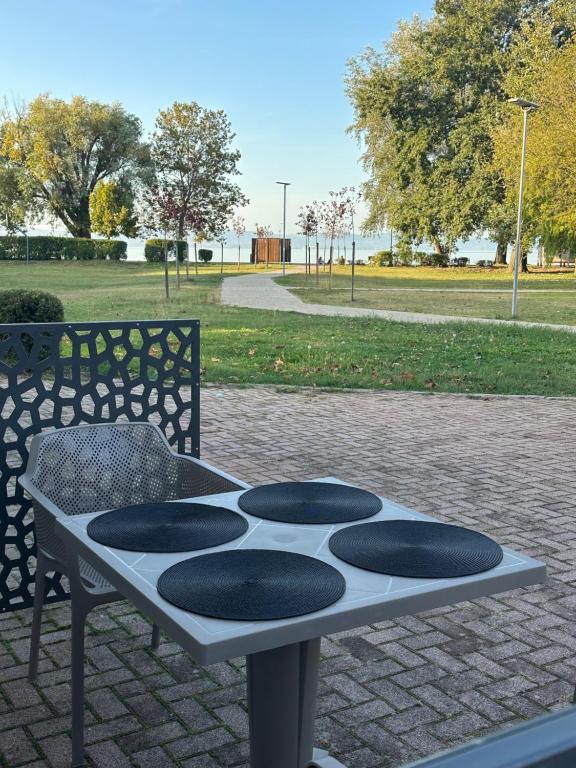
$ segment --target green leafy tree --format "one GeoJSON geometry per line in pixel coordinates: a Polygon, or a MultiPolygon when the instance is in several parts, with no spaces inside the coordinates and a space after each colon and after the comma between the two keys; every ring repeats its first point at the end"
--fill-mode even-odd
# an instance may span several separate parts
{"type": "Polygon", "coordinates": [[[23,230],[29,217],[33,212],[33,201],[23,182],[21,175],[18,169],[10,165],[4,160],[0,159],[0,226],[10,234],[14,234],[23,230]]]}
{"type": "Polygon", "coordinates": [[[238,186],[230,178],[240,173],[236,167],[241,154],[231,146],[235,135],[223,110],[208,110],[194,102],[186,103],[176,102],[168,109],[159,112],[151,143],[151,154],[153,173],[148,183],[151,188],[163,190],[172,200],[177,235],[180,240],[189,232],[202,233],[208,237],[216,237],[222,232],[222,222],[229,218],[234,208],[248,203],[238,186]]]}
{"type": "Polygon", "coordinates": [[[510,210],[502,206],[506,198],[504,180],[492,163],[491,129],[499,117],[498,104],[504,100],[502,80],[511,39],[522,18],[537,1],[507,0],[436,0],[434,17],[426,22],[416,16],[411,22],[402,22],[382,54],[369,48],[364,55],[350,63],[347,81],[348,94],[355,111],[355,120],[351,129],[364,144],[363,162],[370,177],[363,190],[370,209],[364,229],[375,232],[391,225],[405,244],[429,241],[438,255],[454,249],[456,241],[488,228],[499,239],[498,257],[505,253],[510,234],[510,210]]]}
{"type": "Polygon", "coordinates": [[[96,186],[90,198],[90,216],[93,231],[109,238],[120,236],[133,237],[138,236],[138,220],[135,210],[134,192],[129,182],[125,178],[120,180],[100,181],[96,186]]]}
{"type": "Polygon", "coordinates": [[[119,103],[107,105],[77,96],[69,102],[41,95],[24,108],[6,115],[0,127],[0,156],[23,174],[27,187],[46,212],[61,220],[73,236],[91,238],[90,199],[100,181],[120,178],[139,166],[145,158],[145,150],[140,142],[141,126],[138,117],[127,113],[119,103]]]}
{"type": "MultiPolygon", "coordinates": [[[[557,0],[537,10],[523,25],[511,53],[511,65],[504,79],[504,86],[509,96],[521,96],[539,103],[539,109],[530,115],[526,162],[523,252],[527,251],[531,241],[539,236],[548,252],[571,254],[576,237],[576,188],[573,181],[576,175],[576,7],[571,0],[557,0]]],[[[522,116],[521,111],[509,106],[503,113],[502,122],[493,131],[495,150],[494,163],[505,178],[514,204],[517,193],[521,146],[522,116]]]]}

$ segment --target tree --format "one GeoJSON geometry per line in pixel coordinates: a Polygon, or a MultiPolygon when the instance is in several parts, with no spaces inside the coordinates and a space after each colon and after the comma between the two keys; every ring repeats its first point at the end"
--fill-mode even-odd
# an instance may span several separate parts
{"type": "Polygon", "coordinates": [[[241,250],[240,239],[244,234],[246,230],[245,222],[245,218],[239,215],[235,215],[231,220],[231,227],[237,238],[238,246],[238,271],[240,268],[241,250]]]}
{"type": "Polygon", "coordinates": [[[181,240],[190,230],[197,234],[201,231],[208,237],[218,237],[220,223],[228,218],[235,207],[246,205],[248,201],[237,185],[231,182],[230,177],[240,174],[236,166],[241,154],[230,147],[234,137],[229,120],[223,111],[206,109],[194,102],[186,103],[175,102],[169,109],[160,111],[151,143],[151,157],[153,165],[153,173],[148,183],[153,188],[161,189],[170,195],[174,205],[177,235],[181,240]]]}
{"type": "Polygon", "coordinates": [[[23,230],[30,215],[33,211],[33,201],[24,184],[18,169],[0,159],[0,225],[10,234],[14,234],[23,230]]]}
{"type": "Polygon", "coordinates": [[[329,251],[329,286],[331,289],[332,281],[332,271],[334,252],[334,240],[337,235],[341,233],[345,224],[348,212],[348,208],[351,202],[350,191],[347,187],[343,187],[341,190],[329,192],[329,199],[321,204],[321,218],[323,223],[325,235],[329,238],[330,242],[329,251]]]}
{"type": "Polygon", "coordinates": [[[134,192],[129,182],[125,179],[98,182],[90,198],[90,216],[93,231],[103,235],[108,238],[116,237],[122,235],[129,237],[136,237],[138,233],[138,220],[135,210],[134,192]]]}
{"type": "Polygon", "coordinates": [[[310,238],[317,232],[318,226],[317,214],[313,205],[309,204],[301,207],[297,217],[296,223],[300,234],[304,235],[305,239],[305,269],[307,276],[310,271],[310,238]]]}
{"type": "MultiPolygon", "coordinates": [[[[523,24],[512,51],[511,66],[504,79],[504,86],[510,96],[522,96],[538,103],[540,108],[531,115],[527,146],[523,238],[522,250],[525,254],[534,238],[539,236],[547,250],[560,253],[573,251],[576,232],[576,190],[573,183],[576,173],[576,39],[576,6],[569,0],[557,0],[533,13],[529,21],[523,24]]],[[[521,146],[522,116],[519,110],[510,107],[504,112],[501,124],[494,129],[495,164],[506,180],[511,195],[514,199],[517,194],[521,146]]]]}
{"type": "Polygon", "coordinates": [[[141,125],[137,117],[128,113],[117,103],[109,105],[89,101],[79,95],[68,102],[44,94],[36,98],[27,106],[4,116],[0,129],[0,156],[21,172],[32,194],[48,213],[61,220],[73,236],[91,238],[90,198],[99,182],[123,177],[137,167],[145,158],[145,151],[141,143],[141,125]]]}
{"type": "Polygon", "coordinates": [[[376,232],[390,225],[406,244],[429,241],[437,253],[449,253],[459,238],[465,238],[488,227],[500,238],[498,252],[500,259],[510,236],[509,211],[498,217],[506,192],[502,178],[492,164],[491,128],[499,118],[498,104],[504,100],[502,80],[512,36],[522,19],[540,0],[436,0],[434,16],[428,22],[416,17],[410,22],[401,24],[382,54],[369,48],[364,55],[350,63],[346,89],[355,111],[355,120],[351,129],[364,144],[363,163],[370,176],[363,192],[370,208],[364,229],[376,232]]]}

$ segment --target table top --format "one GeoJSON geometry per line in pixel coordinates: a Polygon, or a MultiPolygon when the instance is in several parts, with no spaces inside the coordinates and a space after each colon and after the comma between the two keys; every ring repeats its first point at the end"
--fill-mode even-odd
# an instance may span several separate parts
{"type": "MultiPolygon", "coordinates": [[[[209,664],[373,623],[542,582],[546,576],[545,564],[505,547],[503,561],[494,569],[468,577],[441,579],[419,579],[390,576],[366,571],[341,561],[330,552],[328,542],[331,535],[343,527],[381,520],[407,519],[437,522],[434,518],[416,512],[383,498],[383,509],[369,520],[335,525],[294,525],[255,518],[241,511],[236,503],[243,490],[185,500],[225,507],[236,511],[248,520],[249,527],[245,534],[232,542],[206,550],[165,554],[129,552],[101,545],[91,539],[86,532],[87,525],[98,513],[74,516],[58,521],[58,533],[70,547],[97,569],[118,590],[163,629],[201,664],[209,664]],[[321,611],[289,619],[251,622],[213,619],[181,610],[160,597],[155,586],[161,573],[176,562],[206,553],[239,548],[258,548],[283,550],[316,557],[337,568],[347,580],[346,592],[340,600],[321,611]]],[[[342,482],[334,478],[321,478],[326,482],[342,482]]]]}

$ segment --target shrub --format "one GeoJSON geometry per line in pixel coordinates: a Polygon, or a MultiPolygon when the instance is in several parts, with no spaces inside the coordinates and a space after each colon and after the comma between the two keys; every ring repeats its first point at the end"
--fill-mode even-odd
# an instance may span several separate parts
{"type": "Polygon", "coordinates": [[[440,254],[435,252],[429,253],[419,251],[414,254],[415,261],[422,266],[435,267],[446,267],[449,263],[449,256],[444,253],[440,254]]]}
{"type": "Polygon", "coordinates": [[[450,265],[453,266],[460,267],[464,267],[468,265],[469,261],[470,260],[466,257],[456,257],[451,260],[450,261],[450,265]]]}
{"type": "Polygon", "coordinates": [[[10,290],[0,291],[0,323],[4,324],[15,323],[33,323],[60,322],[64,320],[64,310],[60,299],[49,293],[35,290],[14,289],[10,290]]]}
{"type": "Polygon", "coordinates": [[[95,249],[95,258],[99,260],[104,260],[108,259],[114,261],[126,260],[127,256],[127,242],[116,240],[106,240],[96,240],[92,241],[95,249]]]}
{"type": "Polygon", "coordinates": [[[369,264],[376,267],[393,266],[393,256],[392,251],[388,250],[382,250],[369,257],[369,264]]]}
{"type": "MultiPolygon", "coordinates": [[[[0,292],[0,341],[2,337],[1,324],[26,323],[39,323],[60,322],[64,321],[64,310],[60,299],[50,293],[34,290],[13,289],[0,292]]],[[[34,345],[33,338],[27,333],[20,333],[20,340],[27,353],[31,352],[34,345]]],[[[36,359],[45,359],[50,353],[50,348],[46,344],[35,351],[36,359]]],[[[2,362],[9,365],[13,364],[17,356],[13,349],[9,349],[2,362]]]]}
{"type": "MultiPolygon", "coordinates": [[[[166,245],[168,252],[168,258],[174,258],[174,240],[165,240],[161,238],[154,238],[146,241],[144,252],[145,259],[150,262],[164,262],[164,250],[166,245]]],[[[178,260],[183,263],[187,250],[187,245],[186,241],[181,240],[177,241],[178,249],[178,260]]]]}
{"type": "Polygon", "coordinates": [[[412,250],[409,245],[402,243],[398,244],[397,254],[394,262],[403,266],[408,266],[412,265],[413,259],[413,254],[412,250]]]}
{"type": "MultiPolygon", "coordinates": [[[[58,260],[91,260],[97,258],[104,259],[108,257],[114,260],[126,259],[127,253],[127,246],[125,242],[112,240],[95,240],[80,238],[48,236],[29,236],[28,241],[29,257],[31,261],[58,260]]],[[[0,240],[0,260],[26,260],[26,238],[22,236],[2,236],[0,240]]]]}
{"type": "Polygon", "coordinates": [[[202,262],[207,263],[212,260],[213,256],[213,251],[209,249],[199,249],[198,252],[198,257],[202,262]]]}

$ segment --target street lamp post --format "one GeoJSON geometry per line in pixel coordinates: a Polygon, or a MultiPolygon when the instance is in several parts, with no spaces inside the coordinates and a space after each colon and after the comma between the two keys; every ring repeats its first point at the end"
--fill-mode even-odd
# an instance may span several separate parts
{"type": "Polygon", "coordinates": [[[283,235],[281,247],[282,273],[284,277],[285,274],[285,251],[286,229],[286,189],[290,184],[290,182],[285,182],[277,181],[276,183],[283,186],[283,235]]]}
{"type": "Polygon", "coordinates": [[[512,319],[517,319],[517,302],[519,271],[519,266],[521,258],[521,241],[522,229],[523,207],[526,150],[528,126],[528,117],[530,113],[538,108],[539,104],[517,97],[509,99],[509,103],[513,104],[519,107],[523,110],[523,127],[519,192],[515,249],[514,270],[512,300],[512,319]]]}

